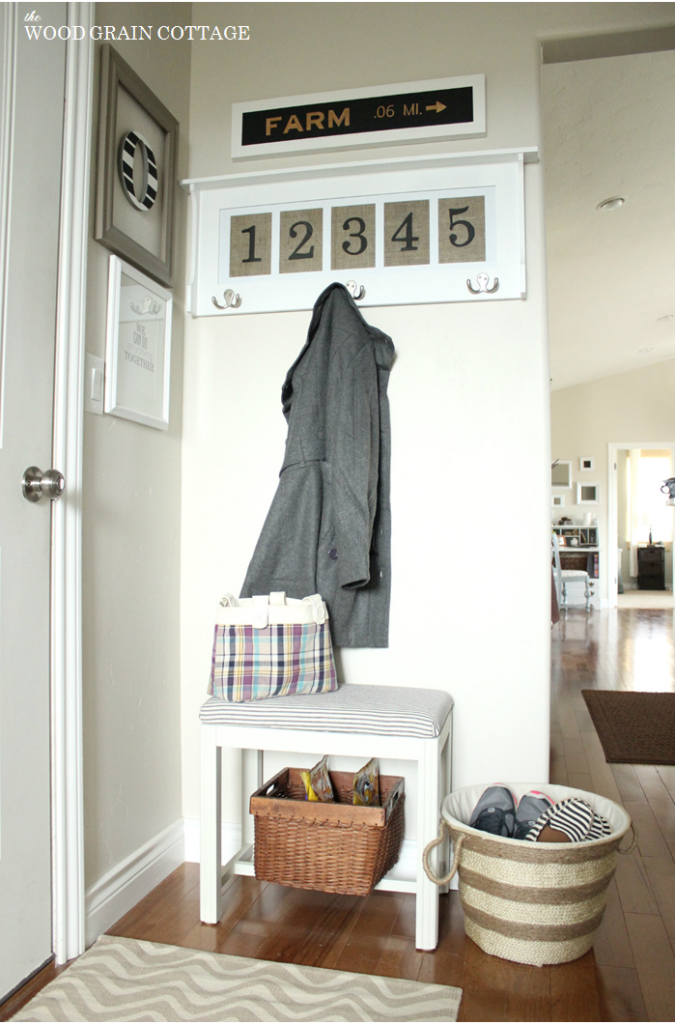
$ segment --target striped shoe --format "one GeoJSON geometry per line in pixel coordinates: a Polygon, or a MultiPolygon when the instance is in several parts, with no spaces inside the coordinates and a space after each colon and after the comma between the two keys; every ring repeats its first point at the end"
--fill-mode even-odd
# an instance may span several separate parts
{"type": "Polygon", "coordinates": [[[611,832],[607,823],[608,832],[600,832],[595,834],[597,829],[602,829],[604,820],[598,816],[598,826],[594,825],[596,816],[590,805],[580,798],[570,797],[559,802],[541,815],[524,838],[528,841],[561,841],[578,842],[598,838],[611,832]],[[550,830],[562,834],[559,838],[550,836],[550,830]],[[548,834],[540,838],[545,828],[548,834]]]}
{"type": "Polygon", "coordinates": [[[609,822],[605,818],[595,812],[594,814],[593,822],[586,838],[587,841],[599,839],[612,834],[612,828],[609,822]]]}

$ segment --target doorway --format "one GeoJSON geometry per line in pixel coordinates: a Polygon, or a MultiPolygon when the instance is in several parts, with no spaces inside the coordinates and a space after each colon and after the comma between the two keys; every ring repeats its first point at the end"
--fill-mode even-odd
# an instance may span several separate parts
{"type": "MultiPolygon", "coordinates": [[[[597,483],[598,536],[603,606],[616,607],[619,568],[614,463],[617,445],[610,452],[607,474],[604,463],[609,443],[620,437],[672,437],[672,415],[661,365],[675,366],[675,311],[660,267],[672,264],[672,221],[662,210],[672,208],[672,175],[662,173],[665,161],[675,160],[675,129],[663,106],[675,102],[675,85],[667,37],[661,50],[641,50],[641,39],[627,35],[595,39],[586,47],[572,39],[543,53],[542,100],[546,178],[546,215],[550,346],[554,417],[552,423],[553,455],[597,466],[577,482],[597,483]]],[[[582,510],[565,510],[564,515],[580,518],[582,510]]],[[[630,581],[630,566],[626,560],[621,573],[630,581]]]]}
{"type": "Polygon", "coordinates": [[[608,445],[609,491],[608,516],[608,594],[610,607],[629,608],[674,608],[673,597],[674,568],[673,563],[674,507],[667,504],[668,495],[661,492],[660,487],[666,479],[672,476],[675,466],[675,442],[612,443],[608,445]]]}

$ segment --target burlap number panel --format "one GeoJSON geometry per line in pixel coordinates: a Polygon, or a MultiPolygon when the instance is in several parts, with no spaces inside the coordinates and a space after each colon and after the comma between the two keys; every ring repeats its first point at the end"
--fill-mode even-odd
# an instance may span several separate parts
{"type": "Polygon", "coordinates": [[[230,239],[230,277],[246,277],[264,275],[269,275],[271,271],[272,231],[272,213],[256,213],[252,214],[235,215],[231,216],[230,239]]]}
{"type": "Polygon", "coordinates": [[[352,270],[368,268],[374,268],[376,264],[376,204],[344,206],[333,207],[331,211],[331,270],[352,270]]]}
{"type": "Polygon", "coordinates": [[[485,198],[480,196],[441,198],[438,203],[439,231],[439,264],[455,263],[482,262],[486,260],[485,198]]]}
{"type": "Polygon", "coordinates": [[[384,267],[423,265],[430,263],[429,216],[429,199],[388,203],[384,203],[384,267]]]}
{"type": "Polygon", "coordinates": [[[279,273],[304,273],[323,270],[323,208],[280,212],[279,273]]]}

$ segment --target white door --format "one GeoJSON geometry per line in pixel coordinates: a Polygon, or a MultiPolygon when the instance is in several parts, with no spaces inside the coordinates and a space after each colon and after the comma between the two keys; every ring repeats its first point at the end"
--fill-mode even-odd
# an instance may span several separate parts
{"type": "MultiPolygon", "coordinates": [[[[2,359],[0,363],[0,964],[0,1000],[52,958],[50,787],[50,549],[51,503],[47,497],[33,504],[22,496],[22,475],[29,466],[51,469],[56,294],[66,45],[56,40],[36,43],[28,38],[23,19],[32,7],[25,4],[1,4],[0,16],[3,104],[2,142],[6,159],[0,187],[6,200],[3,237],[4,279],[0,281],[2,359]]],[[[65,4],[49,4],[49,23],[67,25],[65,4]]]]}

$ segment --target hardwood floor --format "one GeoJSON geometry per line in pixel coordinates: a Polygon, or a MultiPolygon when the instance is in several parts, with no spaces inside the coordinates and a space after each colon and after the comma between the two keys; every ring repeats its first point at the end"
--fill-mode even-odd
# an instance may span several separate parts
{"type": "Polygon", "coordinates": [[[608,765],[581,694],[582,688],[656,690],[675,690],[672,611],[624,609],[587,615],[574,609],[553,630],[551,781],[594,791],[626,805],[640,832],[637,851],[621,859],[610,889],[608,908],[593,951],[573,963],[537,969],[487,956],[465,936],[457,892],[441,897],[440,942],[435,953],[416,952],[414,944],[414,896],[378,892],[364,899],[289,889],[240,877],[228,883],[225,915],[217,927],[199,923],[198,865],[184,864],[110,929],[110,933],[231,954],[456,985],[464,989],[459,1021],[671,1021],[675,1019],[675,767],[608,765]]]}
{"type": "Polygon", "coordinates": [[[608,765],[580,690],[587,688],[673,692],[675,687],[672,611],[634,608],[586,616],[573,611],[553,629],[551,746],[551,782],[575,786],[601,794],[625,806],[640,832],[636,852],[619,860],[616,876],[610,887],[607,911],[594,946],[595,971],[605,1020],[627,1020],[672,1021],[675,1017],[675,766],[608,765]]]}
{"type": "Polygon", "coordinates": [[[8,1021],[24,1007],[34,996],[60,973],[67,969],[67,965],[57,966],[52,961],[40,970],[27,982],[19,989],[3,1001],[0,1005],[0,1021],[8,1021]]]}

